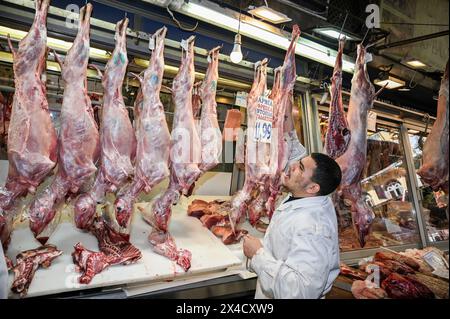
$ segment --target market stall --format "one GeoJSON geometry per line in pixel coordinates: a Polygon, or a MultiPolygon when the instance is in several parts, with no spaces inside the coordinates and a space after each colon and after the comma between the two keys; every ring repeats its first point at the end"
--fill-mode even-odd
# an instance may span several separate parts
{"type": "MultiPolygon", "coordinates": [[[[254,13],[243,13],[234,1],[168,1],[166,5],[156,1],[57,1],[5,0],[0,5],[0,235],[9,265],[10,298],[26,297],[85,298],[244,297],[253,296],[257,279],[242,251],[242,239],[247,233],[262,240],[276,206],[286,197],[280,177],[298,140],[309,152],[323,152],[335,158],[345,175],[347,165],[358,170],[357,178],[342,186],[331,196],[337,213],[341,272],[327,298],[448,298],[448,202],[448,154],[441,150],[448,139],[448,70],[444,73],[445,60],[434,61],[433,69],[421,70],[406,66],[413,56],[399,62],[383,53],[383,31],[369,30],[358,37],[347,20],[332,21],[340,31],[334,40],[312,28],[324,18],[276,23],[256,19],[254,13]],[[354,103],[355,91],[368,89],[350,78],[358,71],[381,90],[362,103],[354,103]],[[404,82],[398,87],[415,92],[410,94],[380,82],[389,80],[394,72],[406,79],[420,72],[424,78],[416,90],[404,82]],[[369,285],[373,263],[383,270],[378,286],[369,285]],[[347,150],[361,146],[363,156],[347,158],[347,150]],[[414,291],[403,296],[397,290],[402,281],[414,291]],[[366,41],[367,55],[362,62],[356,59],[364,49],[362,42],[366,41]],[[356,108],[362,114],[361,121],[351,120],[356,108]],[[346,34],[347,42],[337,40],[341,33],[346,34]],[[30,97],[27,86],[38,92],[30,97]],[[254,164],[248,159],[262,154],[254,164]],[[358,197],[347,196],[350,188],[358,197]],[[364,215],[366,224],[356,221],[364,215]],[[340,134],[344,145],[338,145],[340,134]]],[[[288,7],[275,1],[280,12],[288,7]]],[[[392,29],[391,43],[399,40],[392,29]]],[[[294,19],[305,18],[301,10],[294,19]]],[[[413,11],[420,11],[419,0],[413,11]]]]}

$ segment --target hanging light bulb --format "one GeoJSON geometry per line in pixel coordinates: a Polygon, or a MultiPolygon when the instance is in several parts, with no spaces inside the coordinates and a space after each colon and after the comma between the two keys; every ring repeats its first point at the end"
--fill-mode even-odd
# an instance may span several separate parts
{"type": "Polygon", "coordinates": [[[237,63],[236,64],[241,62],[243,58],[243,55],[241,49],[241,36],[240,34],[236,34],[235,38],[234,45],[233,49],[230,55],[230,58],[233,63],[237,63]]]}
{"type": "Polygon", "coordinates": [[[240,32],[241,13],[239,10],[239,17],[238,32],[235,36],[234,45],[233,49],[230,55],[230,58],[232,62],[236,64],[241,62],[243,58],[243,55],[241,49],[241,44],[242,44],[240,32]]]}

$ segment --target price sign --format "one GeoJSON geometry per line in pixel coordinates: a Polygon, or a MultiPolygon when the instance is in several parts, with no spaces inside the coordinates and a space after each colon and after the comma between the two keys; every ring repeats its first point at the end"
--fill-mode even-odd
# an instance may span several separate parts
{"type": "Polygon", "coordinates": [[[258,142],[271,143],[272,132],[273,114],[273,101],[261,95],[258,99],[258,104],[256,110],[256,120],[254,130],[254,140],[258,142]]]}
{"type": "Polygon", "coordinates": [[[367,124],[367,129],[370,131],[376,132],[376,131],[377,113],[370,111],[368,115],[367,124]]]}
{"type": "Polygon", "coordinates": [[[236,95],[235,105],[242,107],[247,107],[247,100],[248,94],[246,92],[238,91],[236,95]]]}

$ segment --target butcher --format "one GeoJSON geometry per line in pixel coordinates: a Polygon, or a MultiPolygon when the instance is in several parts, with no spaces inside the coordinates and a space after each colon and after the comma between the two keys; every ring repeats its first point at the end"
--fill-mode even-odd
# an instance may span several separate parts
{"type": "Polygon", "coordinates": [[[305,158],[304,147],[300,147],[301,152],[296,153],[297,160],[292,160],[292,153],[286,169],[282,174],[282,186],[288,194],[275,211],[262,243],[258,238],[246,235],[243,245],[244,254],[250,261],[249,268],[258,275],[255,298],[260,299],[270,298],[307,299],[316,299],[323,298],[330,290],[334,281],[339,273],[339,250],[337,220],[334,206],[331,199],[328,195],[334,192],[340,183],[341,179],[341,170],[337,163],[329,156],[318,153],[312,153],[305,158]]]}

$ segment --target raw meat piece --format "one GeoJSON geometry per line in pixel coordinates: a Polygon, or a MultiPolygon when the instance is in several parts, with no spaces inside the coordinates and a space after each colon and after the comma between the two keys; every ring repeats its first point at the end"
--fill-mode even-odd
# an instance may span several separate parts
{"type": "Polygon", "coordinates": [[[245,169],[246,147],[246,141],[247,131],[239,130],[238,129],[236,140],[235,161],[235,163],[238,169],[243,170],[245,169]]]}
{"type": "Polygon", "coordinates": [[[135,104],[136,122],[136,132],[137,144],[135,174],[132,183],[122,189],[119,193],[114,205],[115,215],[118,223],[121,227],[128,228],[133,207],[133,204],[141,191],[148,193],[156,185],[169,176],[169,167],[170,135],[164,111],[164,107],[160,100],[160,92],[162,84],[164,69],[164,40],[168,29],[164,27],[154,33],[155,47],[150,59],[149,66],[143,73],[143,77],[139,76],[137,77],[141,83],[142,99],[137,99],[135,104]]]}
{"type": "Polygon", "coordinates": [[[90,100],[87,94],[86,80],[89,55],[89,46],[90,18],[92,10],[92,5],[88,4],[80,10],[79,30],[72,46],[69,50],[63,64],[55,53],[55,56],[61,67],[61,75],[64,80],[64,96],[61,111],[61,125],[58,143],[58,171],[52,183],[32,203],[30,209],[30,227],[34,235],[41,243],[45,243],[53,230],[53,227],[47,227],[56,214],[55,204],[64,200],[67,193],[77,194],[79,190],[95,173],[97,169],[95,164],[99,156],[99,135],[97,125],[94,119],[90,100]]]}
{"type": "Polygon", "coordinates": [[[101,252],[96,252],[86,249],[81,243],[77,243],[74,247],[75,250],[72,254],[73,262],[77,267],[77,271],[82,272],[82,274],[79,278],[79,283],[86,284],[90,283],[94,276],[102,271],[110,265],[109,260],[107,255],[101,252]]]}
{"type": "Polygon", "coordinates": [[[129,236],[118,233],[113,230],[101,219],[97,218],[93,223],[93,225],[90,230],[95,236],[97,238],[100,251],[106,254],[109,258],[109,264],[123,264],[125,265],[133,263],[140,259],[142,256],[141,252],[129,242],[129,236]]]}
{"type": "Polygon", "coordinates": [[[200,218],[205,214],[209,204],[205,201],[196,199],[188,206],[188,215],[193,217],[200,218]]]}
{"type": "Polygon", "coordinates": [[[112,265],[122,264],[125,265],[133,263],[139,260],[142,256],[141,252],[129,242],[129,237],[116,233],[102,220],[96,218],[93,222],[90,230],[97,237],[100,252],[96,252],[86,249],[81,243],[77,243],[74,247],[74,251],[72,255],[73,260],[82,274],[79,279],[80,283],[86,284],[90,283],[94,276],[102,271],[106,268],[112,265]]]}
{"type": "Polygon", "coordinates": [[[361,180],[366,163],[367,141],[367,117],[375,99],[382,89],[376,93],[368,75],[366,61],[366,49],[360,44],[357,49],[357,56],[353,78],[348,112],[347,115],[348,125],[351,132],[351,139],[346,152],[336,160],[340,167],[342,172],[342,178],[340,186],[335,194],[335,203],[341,198],[347,203],[351,205],[351,209],[353,224],[358,236],[359,243],[363,248],[366,242],[366,236],[369,234],[373,220],[375,216],[372,210],[364,200],[362,196],[361,180]]]}
{"type": "Polygon", "coordinates": [[[329,113],[328,126],[326,136],[325,147],[324,147],[326,154],[335,159],[343,155],[347,149],[351,138],[351,133],[348,128],[348,124],[346,119],[342,101],[342,56],[345,43],[345,38],[341,38],[339,42],[339,47],[334,68],[331,84],[331,99],[329,113]]]}
{"type": "Polygon", "coordinates": [[[417,281],[411,278],[407,278],[401,275],[396,273],[391,273],[382,283],[382,287],[387,293],[390,298],[397,299],[431,299],[435,298],[434,293],[424,285],[417,281]]]}
{"type": "Polygon", "coordinates": [[[296,73],[295,54],[295,48],[301,33],[298,26],[294,25],[292,33],[291,43],[286,53],[284,62],[280,72],[280,87],[274,98],[276,107],[276,113],[273,128],[278,130],[278,134],[272,136],[277,138],[272,140],[271,147],[271,157],[270,161],[273,171],[271,175],[269,185],[270,195],[265,205],[268,217],[271,218],[275,209],[275,204],[281,188],[281,174],[287,165],[290,155],[293,150],[288,140],[292,140],[297,139],[297,136],[291,138],[290,134],[296,134],[293,119],[293,94],[295,82],[297,77],[296,73]]]}
{"type": "Polygon", "coordinates": [[[219,54],[220,47],[217,47],[208,52],[209,62],[205,77],[199,89],[202,105],[201,112],[200,125],[201,161],[199,165],[199,168],[203,173],[211,169],[220,163],[220,158],[222,151],[222,136],[218,122],[217,115],[216,91],[217,87],[219,54]]]}
{"type": "Polygon", "coordinates": [[[198,82],[194,84],[192,94],[192,105],[193,115],[197,131],[200,132],[200,120],[202,109],[202,99],[200,93],[200,87],[202,83],[203,82],[198,82]]]}
{"type": "Polygon", "coordinates": [[[271,152],[270,163],[273,169],[272,174],[266,181],[266,184],[262,190],[257,189],[252,191],[257,194],[251,197],[255,199],[252,199],[248,206],[248,218],[251,225],[255,227],[261,217],[267,215],[266,204],[271,194],[270,184],[271,184],[275,177],[273,174],[276,174],[277,166],[277,152],[280,148],[281,152],[284,148],[284,141],[279,141],[279,131],[282,130],[284,119],[284,112],[281,112],[278,96],[280,91],[281,77],[281,67],[274,69],[274,83],[269,97],[273,102],[274,109],[273,110],[274,114],[272,130],[272,142],[270,150],[271,152]],[[277,144],[280,143],[281,147],[277,144]]]}
{"type": "Polygon", "coordinates": [[[404,256],[398,253],[386,251],[380,252],[382,251],[378,252],[374,255],[374,260],[383,262],[387,260],[392,260],[400,262],[408,266],[414,270],[419,270],[420,266],[414,259],[406,256],[404,256]]]}
{"type": "Polygon", "coordinates": [[[439,94],[438,103],[437,118],[433,126],[431,131],[426,140],[423,149],[423,164],[417,172],[420,175],[424,182],[430,185],[434,191],[441,189],[448,194],[448,179],[449,171],[448,167],[449,163],[449,73],[448,60],[447,63],[439,94]]]}
{"type": "Polygon", "coordinates": [[[19,294],[23,298],[27,293],[29,287],[36,271],[40,266],[47,268],[51,265],[52,261],[57,257],[63,253],[52,245],[45,245],[36,249],[28,250],[20,253],[16,256],[17,264],[12,268],[15,277],[11,289],[15,293],[19,294]]]}
{"type": "Polygon", "coordinates": [[[6,148],[7,138],[8,134],[8,130],[10,122],[12,105],[13,101],[13,93],[11,93],[4,95],[0,92],[0,147],[7,149],[6,148]]]}
{"type": "Polygon", "coordinates": [[[192,255],[190,251],[183,249],[178,250],[174,240],[172,236],[167,232],[163,232],[153,231],[149,236],[149,240],[155,252],[168,258],[174,261],[182,267],[184,271],[188,271],[191,266],[192,255]]]}
{"type": "Polygon", "coordinates": [[[194,42],[195,36],[191,36],[187,41],[183,41],[183,48],[181,65],[178,73],[173,81],[172,96],[175,106],[173,125],[171,135],[170,166],[170,177],[169,186],[165,193],[155,201],[152,207],[152,213],[148,216],[144,216],[145,220],[153,226],[153,230],[148,239],[156,252],[165,256],[177,262],[186,272],[190,267],[190,263],[191,253],[185,250],[177,250],[174,240],[168,232],[168,227],[171,215],[171,206],[177,203],[181,194],[189,195],[195,182],[201,174],[201,170],[197,167],[201,160],[200,140],[195,125],[192,110],[192,90],[194,83],[195,76],[194,65],[194,42]]]}
{"type": "Polygon", "coordinates": [[[366,279],[367,275],[368,274],[357,269],[352,268],[343,263],[341,263],[340,266],[340,274],[353,279],[364,280],[366,279]]]}
{"type": "Polygon", "coordinates": [[[255,188],[260,187],[263,191],[264,184],[268,177],[270,170],[269,162],[270,158],[270,151],[269,144],[254,140],[254,130],[256,123],[256,111],[258,104],[258,99],[266,90],[267,64],[267,58],[255,65],[256,70],[253,84],[247,99],[247,136],[245,146],[245,181],[243,187],[232,199],[231,220],[232,228],[236,224],[242,222],[247,212],[249,203],[252,199],[252,193],[255,188]]]}
{"type": "Polygon", "coordinates": [[[101,124],[100,132],[101,164],[92,189],[88,192],[79,196],[75,204],[75,222],[78,228],[84,229],[88,229],[93,221],[96,210],[96,204],[104,202],[106,192],[115,193],[127,180],[132,175],[134,170],[132,164],[136,150],[136,140],[134,130],[129,119],[128,112],[125,106],[122,94],[122,86],[128,62],[126,47],[126,32],[128,23],[128,19],[124,19],[117,23],[115,37],[117,43],[111,58],[107,63],[105,72],[102,78],[102,83],[104,91],[101,124]]]}
{"type": "Polygon", "coordinates": [[[242,115],[241,111],[236,109],[230,109],[232,110],[227,110],[227,112],[224,125],[224,132],[223,136],[225,141],[237,141],[239,129],[241,128],[242,115]]]}
{"type": "Polygon", "coordinates": [[[34,193],[38,186],[54,167],[57,159],[57,136],[51,120],[47,101],[45,84],[41,78],[46,66],[47,46],[46,48],[47,35],[46,22],[49,0],[35,0],[36,12],[34,21],[28,34],[20,41],[18,49],[14,49],[10,40],[8,40],[13,57],[13,65],[15,81],[15,89],[7,145],[8,151],[9,169],[5,189],[0,189],[0,238],[6,250],[10,237],[13,220],[18,212],[14,207],[16,198],[24,196],[29,192],[34,193]]]}
{"type": "Polygon", "coordinates": [[[228,223],[224,225],[218,225],[212,226],[211,231],[217,236],[222,238],[222,242],[226,245],[233,244],[238,242],[248,233],[247,230],[241,229],[234,232],[232,227],[231,227],[230,223],[228,223]]]}
{"type": "Polygon", "coordinates": [[[437,278],[423,274],[419,273],[415,273],[417,274],[408,274],[406,277],[409,279],[413,279],[421,283],[426,286],[434,293],[436,297],[443,299],[448,299],[449,297],[449,285],[448,281],[437,278]]]}
{"type": "Polygon", "coordinates": [[[373,283],[372,286],[368,283],[362,280],[358,280],[353,282],[351,289],[353,296],[357,299],[383,299],[387,297],[387,293],[381,288],[376,288],[373,283]]]}
{"type": "Polygon", "coordinates": [[[203,215],[200,219],[203,225],[209,229],[213,226],[222,221],[226,218],[224,217],[226,216],[215,213],[213,214],[211,214],[203,215]]]}

